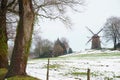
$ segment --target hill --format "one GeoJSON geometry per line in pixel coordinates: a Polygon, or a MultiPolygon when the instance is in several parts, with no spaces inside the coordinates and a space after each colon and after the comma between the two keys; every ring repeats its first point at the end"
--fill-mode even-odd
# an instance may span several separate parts
{"type": "MultiPolygon", "coordinates": [[[[62,56],[61,56],[54,58],[50,58],[50,69],[49,80],[80,80],[87,80],[87,73],[86,73],[88,68],[89,68],[91,72],[90,74],[91,80],[120,80],[120,52],[118,51],[111,51],[105,50],[107,51],[93,50],[88,50],[84,52],[75,53],[62,56]]],[[[47,63],[47,57],[45,60],[45,58],[43,59],[35,59],[29,60],[27,67],[27,73],[30,75],[38,78],[44,80],[46,79],[46,75],[47,69],[46,71],[47,63]]]]}

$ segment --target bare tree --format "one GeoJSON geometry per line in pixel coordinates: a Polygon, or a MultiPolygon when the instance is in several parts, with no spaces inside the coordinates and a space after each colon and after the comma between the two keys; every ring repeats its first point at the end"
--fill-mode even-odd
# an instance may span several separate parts
{"type": "Polygon", "coordinates": [[[114,49],[116,49],[117,42],[118,43],[120,43],[120,18],[118,17],[111,17],[108,19],[107,20],[104,27],[104,35],[107,40],[108,41],[112,40],[114,44],[114,49]]]}
{"type": "MultiPolygon", "coordinates": [[[[84,0],[32,0],[33,4],[33,7],[35,12],[34,12],[36,16],[35,23],[39,24],[41,23],[37,23],[37,20],[46,19],[51,19],[55,20],[58,19],[68,26],[71,26],[71,22],[68,16],[67,14],[66,16],[67,9],[71,9],[75,11],[80,12],[81,8],[84,4],[84,0]]],[[[19,17],[18,13],[19,15],[19,9],[18,0],[8,0],[7,11],[7,22],[8,28],[7,26],[8,30],[7,29],[8,33],[8,38],[10,39],[14,39],[16,32],[16,26],[18,23],[19,19],[18,15],[19,17]]]]}
{"type": "MultiPolygon", "coordinates": [[[[38,0],[32,0],[33,2],[33,7],[35,11],[36,12],[34,12],[36,16],[36,20],[47,19],[45,18],[50,19],[55,19],[53,20],[57,19],[61,20],[63,23],[69,26],[71,25],[71,23],[69,17],[65,14],[69,8],[75,11],[79,12],[81,8],[79,10],[79,7],[82,7],[84,3],[84,0],[42,0],[44,1],[38,0]]],[[[10,39],[14,40],[16,33],[16,26],[18,23],[19,19],[18,15],[19,17],[18,13],[19,15],[19,9],[18,0],[8,0],[7,11],[7,29],[8,39],[10,39]]]]}
{"type": "Polygon", "coordinates": [[[17,75],[26,75],[26,68],[27,60],[29,52],[31,41],[33,29],[34,19],[34,15],[33,6],[34,5],[35,14],[41,17],[43,17],[51,19],[58,19],[62,20],[63,23],[68,24],[69,22],[68,16],[67,18],[65,14],[66,13],[66,9],[69,8],[70,8],[76,11],[78,9],[74,7],[76,6],[80,6],[84,3],[80,2],[83,0],[49,0],[43,1],[39,0],[12,0],[8,6],[12,5],[10,4],[15,4],[12,6],[12,10],[10,7],[8,10],[13,13],[18,14],[19,11],[19,17],[20,17],[17,30],[15,41],[15,43],[12,56],[10,63],[10,66],[7,74],[6,77],[9,77],[17,75]],[[32,5],[32,1],[33,1],[33,5],[32,5]]]}
{"type": "Polygon", "coordinates": [[[34,53],[35,57],[39,57],[41,55],[42,51],[42,38],[40,36],[36,36],[36,34],[33,40],[33,42],[35,46],[34,53]]]}
{"type": "Polygon", "coordinates": [[[18,26],[16,38],[14,47],[12,57],[10,62],[10,66],[7,74],[6,77],[9,77],[17,75],[26,75],[26,66],[29,53],[29,51],[31,43],[33,29],[34,17],[34,12],[32,6],[32,1],[30,0],[18,0],[19,6],[19,14],[20,18],[18,26]]]}
{"type": "Polygon", "coordinates": [[[67,48],[69,48],[69,43],[68,45],[69,40],[68,42],[67,38],[63,37],[62,36],[61,41],[65,46],[67,48]]]}
{"type": "Polygon", "coordinates": [[[59,44],[55,44],[53,50],[53,56],[56,56],[54,57],[59,56],[64,54],[64,50],[59,44]]]}
{"type": "Polygon", "coordinates": [[[64,54],[66,50],[65,46],[59,39],[59,38],[55,41],[53,49],[53,55],[55,56],[59,56],[64,54]]]}
{"type": "Polygon", "coordinates": [[[49,57],[53,54],[51,54],[53,47],[53,43],[47,39],[41,39],[41,37],[37,37],[37,39],[35,39],[35,44],[34,55],[37,57],[49,57]]]}
{"type": "MultiPolygon", "coordinates": [[[[51,19],[55,20],[58,19],[62,21],[62,22],[68,26],[71,26],[71,23],[69,17],[65,14],[67,11],[67,9],[71,9],[78,12],[80,11],[82,6],[83,6],[84,2],[84,0],[42,0],[44,1],[38,0],[31,0],[33,1],[33,5],[35,12],[34,12],[36,16],[35,23],[37,23],[37,26],[38,28],[38,24],[41,24],[37,22],[40,22],[36,20],[47,19],[51,19]],[[80,6],[80,10],[79,8],[80,6]]],[[[7,10],[7,30],[8,38],[9,40],[13,40],[13,43],[16,35],[16,26],[18,23],[19,19],[18,15],[19,11],[18,6],[18,0],[9,0],[8,3],[9,3],[7,7],[8,7],[7,10]]],[[[41,31],[37,29],[38,30],[34,30],[35,35],[39,33],[41,31]]]]}
{"type": "Polygon", "coordinates": [[[69,45],[69,40],[68,42],[67,38],[63,37],[61,39],[62,44],[66,45],[65,46],[66,53],[72,53],[73,52],[71,47],[69,45]]]}
{"type": "MultiPolygon", "coordinates": [[[[32,0],[33,2],[33,7],[35,12],[34,12],[36,16],[35,23],[39,24],[41,24],[37,22],[37,20],[46,19],[55,19],[53,20],[58,19],[62,21],[62,22],[68,26],[71,26],[71,22],[68,16],[65,14],[69,8],[75,11],[79,12],[81,8],[79,10],[79,7],[82,7],[84,3],[84,0],[42,0],[44,1],[38,0],[32,0]]],[[[19,12],[18,0],[10,0],[8,1],[7,10],[7,29],[8,39],[12,39],[14,41],[16,33],[16,25],[18,24],[19,18],[18,16],[19,12]]],[[[39,31],[34,32],[37,34],[39,31]]]]}

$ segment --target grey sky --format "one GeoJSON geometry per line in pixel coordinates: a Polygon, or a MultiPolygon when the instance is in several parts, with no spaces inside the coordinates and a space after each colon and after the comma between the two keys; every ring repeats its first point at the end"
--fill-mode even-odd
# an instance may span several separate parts
{"type": "Polygon", "coordinates": [[[103,26],[107,18],[112,17],[110,16],[115,16],[120,17],[120,0],[86,0],[86,6],[84,6],[82,11],[81,13],[77,13],[70,11],[68,12],[68,16],[69,15],[71,19],[73,24],[72,29],[72,30],[66,28],[64,24],[63,24],[59,21],[51,21],[45,20],[41,22],[41,32],[42,30],[41,36],[44,38],[46,38],[52,41],[54,41],[58,38],[65,37],[69,40],[69,45],[74,49],[72,50],[79,51],[87,48],[88,49],[90,48],[91,44],[86,45],[86,43],[89,39],[88,40],[87,36],[91,37],[93,35],[84,27],[87,26],[95,33],[97,33],[103,26]]]}

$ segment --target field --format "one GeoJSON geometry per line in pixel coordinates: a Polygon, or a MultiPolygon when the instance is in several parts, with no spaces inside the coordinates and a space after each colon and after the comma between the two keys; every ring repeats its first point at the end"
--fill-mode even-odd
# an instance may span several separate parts
{"type": "MultiPolygon", "coordinates": [[[[91,80],[120,80],[120,52],[118,51],[84,51],[86,52],[82,52],[70,54],[54,58],[50,58],[50,63],[49,80],[87,80],[87,70],[89,67],[90,71],[90,76],[91,80]]],[[[47,66],[47,59],[43,58],[45,59],[33,59],[28,61],[27,70],[28,75],[30,75],[38,78],[44,80],[46,80],[47,66]]]]}

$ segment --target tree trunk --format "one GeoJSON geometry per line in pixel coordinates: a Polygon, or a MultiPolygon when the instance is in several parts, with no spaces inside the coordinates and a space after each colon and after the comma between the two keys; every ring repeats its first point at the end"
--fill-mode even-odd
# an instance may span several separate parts
{"type": "Polygon", "coordinates": [[[114,50],[118,49],[117,48],[116,46],[117,44],[116,38],[117,39],[115,36],[114,41],[114,50]]]}
{"type": "Polygon", "coordinates": [[[0,3],[0,68],[7,68],[8,66],[8,60],[7,56],[8,50],[7,37],[6,24],[6,13],[7,7],[6,9],[7,1],[8,0],[1,0],[0,3]]]}
{"type": "Polygon", "coordinates": [[[26,69],[27,61],[29,53],[29,51],[31,43],[33,29],[34,17],[34,13],[32,7],[32,0],[18,0],[19,4],[19,12],[20,20],[18,24],[17,33],[14,47],[12,56],[9,69],[7,74],[6,77],[9,77],[17,75],[26,75],[26,69]]]}

